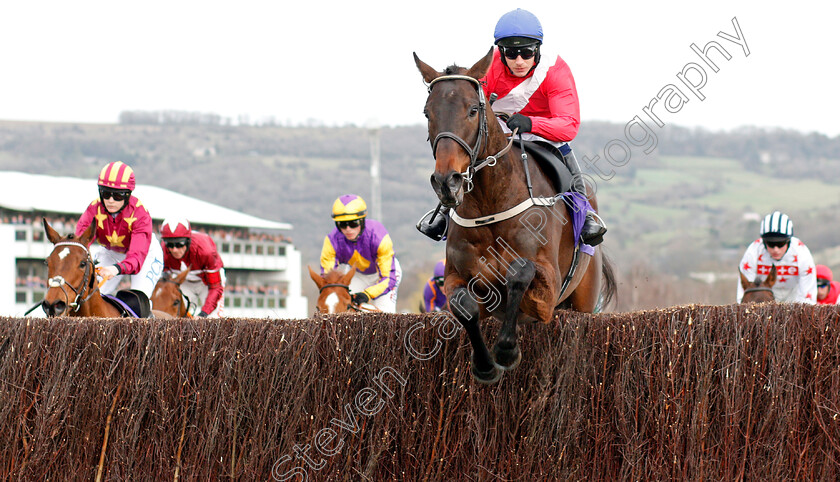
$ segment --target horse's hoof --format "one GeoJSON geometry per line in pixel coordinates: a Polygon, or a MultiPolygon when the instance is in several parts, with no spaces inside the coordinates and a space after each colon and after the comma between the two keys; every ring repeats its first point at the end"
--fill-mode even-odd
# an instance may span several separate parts
{"type": "Polygon", "coordinates": [[[518,346],[513,349],[504,350],[497,347],[494,350],[494,360],[497,367],[504,371],[509,371],[515,369],[520,364],[522,357],[521,352],[518,346]]]}
{"type": "Polygon", "coordinates": [[[475,381],[479,383],[487,385],[491,385],[497,383],[500,379],[503,372],[494,365],[489,372],[482,372],[476,371],[475,364],[471,364],[471,373],[475,381]]]}

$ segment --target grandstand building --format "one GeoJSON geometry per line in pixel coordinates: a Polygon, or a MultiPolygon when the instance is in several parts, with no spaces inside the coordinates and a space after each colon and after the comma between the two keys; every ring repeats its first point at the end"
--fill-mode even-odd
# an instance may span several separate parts
{"type": "MultiPolygon", "coordinates": [[[[155,226],[155,233],[160,240],[160,223],[169,216],[183,216],[190,220],[194,230],[205,232],[214,239],[225,266],[226,280],[224,311],[228,317],[279,318],[304,318],[308,316],[307,300],[301,292],[301,255],[286,235],[292,225],[258,218],[157,187],[138,184],[135,193],[151,213],[155,226]]],[[[0,171],[0,316],[20,316],[43,298],[46,288],[47,270],[44,261],[52,250],[52,245],[46,238],[41,220],[44,216],[60,234],[65,235],[74,231],[77,219],[97,194],[95,180],[0,171]]],[[[31,315],[44,316],[42,309],[36,309],[31,315]]]]}

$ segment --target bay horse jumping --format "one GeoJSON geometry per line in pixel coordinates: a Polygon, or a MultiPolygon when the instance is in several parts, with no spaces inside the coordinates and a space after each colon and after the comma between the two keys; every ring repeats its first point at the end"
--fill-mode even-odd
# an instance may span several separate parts
{"type": "Polygon", "coordinates": [[[767,277],[762,281],[756,280],[752,282],[748,281],[744,274],[739,270],[741,285],[744,291],[741,301],[742,304],[751,303],[774,302],[775,298],[772,288],[775,284],[777,279],[776,272],[776,266],[773,265],[767,277]]]}
{"type": "Polygon", "coordinates": [[[334,269],[322,275],[321,275],[308,266],[310,276],[317,286],[319,290],[319,295],[316,304],[317,309],[320,313],[329,314],[340,313],[352,310],[352,304],[349,285],[355,273],[355,269],[351,269],[344,272],[340,269],[334,269]]]}
{"type": "Polygon", "coordinates": [[[152,305],[161,311],[178,318],[191,317],[189,313],[190,303],[189,298],[181,291],[181,285],[185,280],[191,269],[186,269],[176,275],[172,274],[164,273],[160,278],[156,284],[151,299],[152,305]]]}
{"type": "MultiPolygon", "coordinates": [[[[88,247],[94,238],[96,226],[93,222],[79,238],[73,234],[63,237],[43,219],[47,239],[54,244],[54,248],[46,260],[48,268],[48,288],[41,305],[47,316],[96,317],[108,317],[118,318],[122,315],[118,309],[102,297],[98,284],[93,260],[88,247]]],[[[154,316],[158,318],[171,318],[171,315],[153,309],[154,316]]]]}
{"type": "MultiPolygon", "coordinates": [[[[428,120],[428,133],[435,160],[431,183],[442,205],[453,210],[462,221],[472,221],[472,226],[450,223],[446,244],[445,292],[449,294],[450,309],[465,329],[473,348],[471,373],[478,382],[489,384],[497,382],[503,371],[515,368],[521,360],[516,324],[528,320],[551,322],[557,307],[592,313],[601,302],[605,306],[617,291],[611,264],[597,248],[592,256],[578,253],[570,216],[562,200],[551,207],[541,203],[558,193],[538,164],[523,162],[519,147],[506,137],[485,97],[480,81],[492,63],[493,48],[469,69],[453,65],[440,73],[423,62],[414,54],[414,60],[430,92],[423,111],[428,120]],[[490,316],[503,320],[492,356],[485,343],[478,321],[490,316]],[[533,205],[506,218],[502,216],[530,199],[533,205]],[[534,229],[534,215],[541,219],[539,229],[534,229]],[[531,226],[523,222],[528,215],[531,226]]],[[[592,194],[591,205],[597,212],[597,201],[592,194]]]]}

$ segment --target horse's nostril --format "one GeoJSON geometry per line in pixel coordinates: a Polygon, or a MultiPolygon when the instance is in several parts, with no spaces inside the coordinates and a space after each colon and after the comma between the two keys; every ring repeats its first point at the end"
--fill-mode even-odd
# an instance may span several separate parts
{"type": "Polygon", "coordinates": [[[431,176],[430,181],[433,188],[439,187],[443,185],[444,184],[442,175],[438,173],[433,173],[431,176]]]}

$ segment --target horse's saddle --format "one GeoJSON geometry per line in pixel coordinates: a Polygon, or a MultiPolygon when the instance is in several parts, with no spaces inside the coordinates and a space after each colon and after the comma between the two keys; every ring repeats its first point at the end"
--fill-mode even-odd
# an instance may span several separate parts
{"type": "Polygon", "coordinates": [[[133,290],[122,290],[113,295],[103,295],[103,298],[117,308],[120,312],[122,317],[145,318],[150,318],[152,314],[150,302],[144,293],[133,290]]]}
{"type": "Polygon", "coordinates": [[[549,180],[555,188],[557,193],[564,193],[570,191],[572,186],[572,175],[562,159],[558,157],[563,155],[554,146],[537,141],[525,141],[524,146],[529,158],[534,160],[540,167],[549,180]]]}

